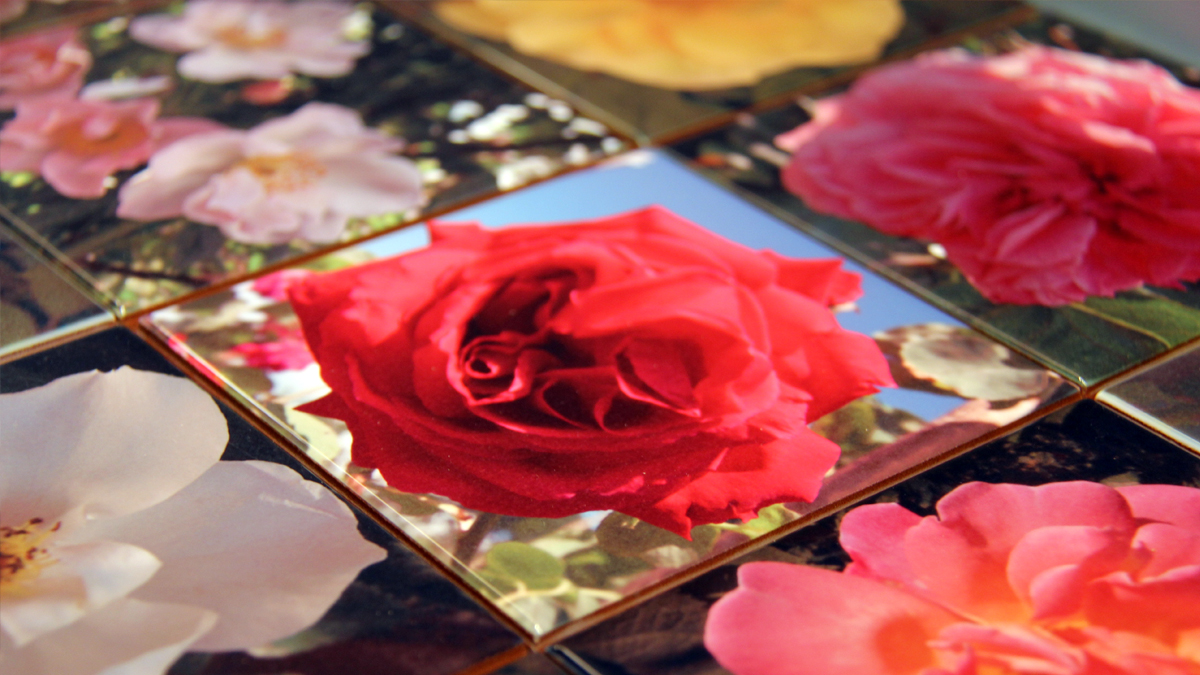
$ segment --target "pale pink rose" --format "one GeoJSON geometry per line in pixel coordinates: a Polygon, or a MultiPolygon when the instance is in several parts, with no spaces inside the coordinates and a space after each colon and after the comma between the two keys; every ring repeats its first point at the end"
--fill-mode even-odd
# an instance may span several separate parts
{"type": "Polygon", "coordinates": [[[713,605],[705,630],[705,644],[721,664],[737,675],[1180,675],[1200,673],[1200,490],[1184,486],[1144,485],[1113,489],[1096,482],[1063,482],[1034,487],[1006,484],[969,483],[958,488],[938,502],[938,515],[922,518],[896,504],[867,505],[850,511],[841,522],[841,543],[854,561],[844,572],[780,563],[750,563],[739,568],[739,588],[713,605]]]}
{"type": "Polygon", "coordinates": [[[938,242],[981,293],[994,302],[1059,305],[1149,284],[1170,286],[1200,277],[1200,91],[1182,85],[1163,69],[1144,61],[1117,61],[1086,54],[1033,46],[1000,57],[978,57],[961,50],[934,52],[905,63],[881,68],[860,78],[848,93],[819,102],[814,121],[778,138],[776,143],[795,154],[783,174],[783,183],[815,209],[866,223],[886,233],[938,242]]]}
{"type": "Polygon", "coordinates": [[[357,59],[369,51],[370,45],[366,40],[347,40],[345,26],[355,11],[353,6],[339,2],[308,1],[292,3],[269,0],[196,0],[185,5],[181,16],[157,15],[138,18],[131,22],[129,32],[134,39],[162,50],[188,53],[179,60],[177,70],[188,78],[210,82],[228,82],[241,79],[277,79],[295,73],[319,77],[336,77],[350,73],[357,59]]]}
{"type": "Polygon", "coordinates": [[[218,124],[202,118],[179,117],[158,119],[159,103],[156,99],[139,99],[117,102],[99,100],[43,99],[23,103],[18,106],[15,117],[0,128],[0,170],[33,172],[39,174],[56,190],[66,196],[78,199],[100,198],[107,190],[110,177],[117,171],[139,167],[158,149],[188,135],[222,128],[218,124]]]}
{"type": "Polygon", "coordinates": [[[290,115],[266,122],[248,131],[225,130],[189,137],[160,151],[151,158],[148,167],[122,186],[117,215],[136,220],[155,220],[183,216],[196,222],[217,226],[231,239],[252,244],[284,243],[296,239],[322,243],[338,240],[350,218],[408,211],[424,203],[420,173],[411,161],[391,154],[401,149],[404,142],[365,127],[356,111],[332,104],[310,103],[290,115]]]}
{"type": "Polygon", "coordinates": [[[19,103],[39,98],[73,98],[82,85],[84,76],[92,63],[92,56],[80,42],[75,28],[67,27],[0,41],[0,110],[13,110],[19,103]]]}

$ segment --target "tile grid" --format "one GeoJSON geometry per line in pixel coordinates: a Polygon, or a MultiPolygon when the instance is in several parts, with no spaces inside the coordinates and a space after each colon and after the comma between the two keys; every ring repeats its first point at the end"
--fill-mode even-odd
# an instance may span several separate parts
{"type": "MultiPolygon", "coordinates": [[[[1172,348],[1126,371],[1089,385],[1080,382],[1082,389],[1077,393],[1058,401],[1041,411],[1036,417],[998,428],[987,435],[895,477],[831,504],[824,505],[801,519],[764,537],[752,540],[740,547],[732,549],[681,574],[608,607],[587,618],[557,629],[535,642],[506,616],[498,612],[473,589],[459,582],[453,574],[446,575],[483,605],[499,620],[525,637],[528,649],[555,654],[559,642],[652,597],[661,594],[709,571],[748,551],[760,548],[799,529],[824,516],[885,489],[925,470],[1002,436],[1017,428],[1033,423],[1081,400],[1094,400],[1101,390],[1154,367],[1191,348],[1200,342],[1198,338],[1172,348]]],[[[182,297],[151,307],[143,308],[118,319],[118,323],[135,332],[212,395],[241,413],[257,428],[285,448],[308,468],[324,478],[330,487],[361,508],[401,540],[407,541],[406,536],[374,513],[362,499],[341,486],[339,481],[331,480],[309,459],[295,449],[294,440],[288,438],[246,411],[242,402],[225,390],[216,386],[190,363],[163,343],[162,336],[152,333],[139,320],[158,307],[179,302],[182,297]]],[[[235,284],[265,273],[327,254],[383,235],[406,226],[378,232],[363,240],[345,243],[261,270],[253,275],[232,278],[187,297],[194,299],[225,290],[235,284]]],[[[480,675],[513,663],[527,652],[514,650],[463,671],[464,675],[480,675]]],[[[7,361],[52,347],[55,341],[28,348],[15,355],[5,355],[0,362],[7,361]]],[[[444,566],[410,543],[411,548],[444,573],[444,566]]],[[[728,119],[679,134],[680,138],[712,128],[728,119]]],[[[20,228],[0,218],[0,224],[28,238],[29,233],[20,228]]],[[[974,27],[943,40],[948,43],[960,40],[964,35],[980,30],[974,27]]],[[[1018,22],[1017,15],[1026,16],[1026,11],[1022,11],[1004,19],[1005,24],[1018,22]]],[[[778,104],[777,100],[757,105],[756,110],[778,104]]],[[[574,668],[588,672],[587,664],[573,663],[574,668]]],[[[571,660],[569,652],[558,652],[557,658],[571,660]]],[[[971,318],[963,312],[957,312],[964,321],[971,322],[971,318]]],[[[442,211],[456,210],[465,205],[457,204],[442,211]]],[[[820,234],[806,229],[806,233],[824,239],[820,234]]],[[[158,2],[150,2],[138,7],[158,6],[158,2]]],[[[1022,352],[1020,345],[1008,344],[1016,351],[1022,352]]],[[[751,201],[760,201],[752,195],[742,194],[751,201]]],[[[484,201],[492,196],[480,196],[474,201],[484,201]]],[[[955,313],[954,307],[944,306],[940,308],[955,313]]],[[[75,275],[86,276],[84,272],[75,268],[75,275]]],[[[912,54],[906,53],[895,58],[906,58],[912,54]]],[[[845,250],[846,255],[854,257],[853,251],[845,250]]],[[[824,82],[820,88],[831,86],[829,82],[824,82]]],[[[892,282],[907,285],[893,277],[892,282]]],[[[938,45],[931,44],[921,47],[927,49],[938,45]]],[[[846,75],[848,82],[856,73],[846,75]]],[[[837,241],[824,242],[836,246],[837,241]]]]}

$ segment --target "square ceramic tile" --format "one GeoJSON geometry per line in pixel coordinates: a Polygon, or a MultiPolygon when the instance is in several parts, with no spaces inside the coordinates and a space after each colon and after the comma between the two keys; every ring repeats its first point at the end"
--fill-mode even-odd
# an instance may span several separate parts
{"type": "Polygon", "coordinates": [[[64,339],[74,333],[95,329],[113,321],[113,316],[85,294],[69,271],[52,266],[31,250],[23,246],[7,231],[0,230],[0,357],[35,348],[39,345],[64,339]]]}
{"type": "Polygon", "coordinates": [[[502,3],[470,0],[438,3],[397,3],[424,23],[539,88],[573,102],[631,136],[647,142],[671,139],[709,127],[739,110],[813,89],[844,77],[874,59],[894,57],[970,27],[1014,20],[1023,9],[1015,2],[873,1],[843,3],[836,20],[818,4],[765,3],[752,9],[747,3],[706,5],[635,2],[620,4],[561,3],[557,7],[538,2],[502,3]]]}
{"type": "Polygon", "coordinates": [[[1200,491],[1200,459],[1101,406],[1087,400],[899,484],[854,507],[824,519],[727,564],[563,642],[554,649],[592,675],[657,675],[773,672],[802,660],[810,673],[864,672],[908,658],[907,673],[940,663],[950,666],[974,655],[980,669],[1020,663],[1025,672],[1035,672],[1047,663],[1155,663],[1151,670],[1194,667],[1196,660],[1181,649],[1169,627],[1196,621],[1198,608],[1188,595],[1171,615],[1172,602],[1160,597],[1142,605],[1144,594],[1170,574],[1167,569],[1195,563],[1195,553],[1155,569],[1150,539],[1164,535],[1183,542],[1194,536],[1200,491]],[[1112,549],[1130,555],[1125,569],[1121,557],[1092,558],[1090,570],[1077,563],[1085,549],[1068,550],[1083,532],[1105,532],[1112,549]],[[1088,584],[1088,595],[1060,596],[1061,606],[1049,606],[1051,589],[1062,589],[1063,578],[1044,566],[1057,564],[1057,574],[1072,569],[1074,584],[1088,584]],[[1167,630],[1141,645],[1150,612],[1167,630]],[[1114,584],[1128,593],[1124,598],[1104,593],[1114,584]],[[1076,641],[1075,635],[1095,636],[1094,640],[1076,641]]]}
{"type": "Polygon", "coordinates": [[[5,624],[4,672],[52,673],[113,667],[140,657],[137,671],[193,675],[212,673],[457,673],[479,665],[516,658],[521,649],[518,637],[379,525],[319,483],[303,465],[246,421],[185,379],[157,352],[125,329],[113,329],[3,365],[1,374],[6,395],[3,512],[5,609],[19,596],[25,614],[5,624]],[[109,604],[79,602],[84,609],[65,626],[36,622],[55,608],[52,585],[73,579],[109,579],[116,588],[109,604]],[[9,596],[10,584],[24,586],[29,593],[9,596]],[[13,634],[26,643],[12,649],[13,634]],[[11,557],[25,554],[19,567],[11,557]]]}
{"type": "Polygon", "coordinates": [[[1194,450],[1200,451],[1200,348],[1194,345],[1167,360],[1105,389],[1098,394],[1097,400],[1120,411],[1181,444],[1194,450]]]}
{"type": "Polygon", "coordinates": [[[874,1],[848,2],[836,20],[818,8],[777,2],[759,7],[713,4],[703,6],[637,1],[615,6],[571,4],[547,7],[535,1],[503,4],[469,0],[400,5],[431,27],[545,91],[551,91],[643,142],[659,142],[712,126],[738,110],[815,88],[828,80],[843,78],[872,60],[898,55],[972,26],[1008,21],[1024,10],[1015,2],[874,1]],[[612,50],[610,43],[623,44],[624,50],[612,50]]]}
{"type": "Polygon", "coordinates": [[[722,130],[681,143],[676,148],[702,167],[786,212],[793,221],[977,327],[1033,355],[1079,383],[1094,384],[1200,335],[1200,295],[1196,287],[1195,235],[1182,214],[1197,207],[1189,176],[1197,160],[1171,150],[1171,131],[1160,137],[1152,118],[1139,127],[1143,106],[1132,104],[1138,90],[1186,118],[1200,106],[1200,71],[1167,63],[1182,87],[1162,71],[1137,61],[1110,70],[1111,63],[1075,52],[1139,59],[1146,54],[1131,46],[1047,16],[996,34],[962,42],[965,52],[947,52],[870,72],[843,93],[794,103],[754,116],[744,116],[722,130]],[[1072,132],[1090,124],[1107,124],[1162,147],[1146,156],[1162,170],[1147,181],[1125,174],[1133,161],[1105,154],[1112,142],[1072,132]],[[1106,91],[1132,86],[1114,99],[1077,97],[1054,102],[1056,84],[1037,89],[1033,72],[1058,72],[1080,87],[1106,91]],[[886,90],[915,103],[903,113],[889,102],[876,119],[867,110],[886,90]],[[833,120],[835,105],[866,106],[837,118],[845,124],[814,136],[810,134],[833,120]],[[828,111],[798,136],[781,136],[811,121],[814,109],[828,111]],[[1007,77],[984,75],[984,57],[1007,77]],[[1055,113],[1031,122],[1042,104],[1055,113]],[[862,143],[872,152],[836,145],[862,143]],[[937,118],[939,110],[955,110],[954,117],[937,118]],[[990,104],[1004,111],[989,118],[990,104]],[[795,162],[783,146],[798,150],[795,162]],[[1090,115],[1109,120],[1083,123],[1090,115]],[[1133,116],[1122,119],[1121,105],[1133,116]]]}
{"type": "Polygon", "coordinates": [[[149,314],[143,324],[221,385],[537,637],[871,486],[1031,414],[1075,389],[1053,374],[960,323],[696,174],[662,152],[643,151],[455,213],[428,226],[407,228],[297,268],[149,314]]]}
{"type": "Polygon", "coordinates": [[[367,3],[294,4],[195,0],[167,5],[164,13],[125,15],[77,28],[69,24],[4,37],[5,62],[38,64],[39,78],[21,82],[0,96],[0,140],[6,144],[0,170],[0,212],[75,263],[79,275],[126,310],[135,311],[351,241],[593,161],[621,149],[625,143],[565,105],[498,74],[424,32],[367,3]]]}

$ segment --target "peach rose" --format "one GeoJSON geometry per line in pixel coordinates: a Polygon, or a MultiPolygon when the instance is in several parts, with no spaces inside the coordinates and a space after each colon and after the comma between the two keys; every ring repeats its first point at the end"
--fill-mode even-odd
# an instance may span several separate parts
{"type": "Polygon", "coordinates": [[[1182,675],[1200,672],[1200,489],[1163,485],[1140,485],[1115,489],[1092,482],[1065,482],[1034,487],[1006,484],[967,483],[947,495],[937,505],[938,515],[922,518],[896,504],[872,504],[849,511],[841,523],[841,543],[854,561],[844,572],[780,563],[750,563],[739,568],[739,588],[712,606],[704,642],[720,663],[738,675],[1119,675],[1182,675]]]}
{"type": "Polygon", "coordinates": [[[738,2],[709,0],[469,0],[438,3],[435,10],[442,19],[465,31],[511,44],[517,51],[577,68],[602,72],[642,84],[672,89],[708,89],[752,85],[762,77],[800,66],[825,66],[864,62],[874,59],[903,24],[903,12],[896,0],[745,0],[738,2]]]}

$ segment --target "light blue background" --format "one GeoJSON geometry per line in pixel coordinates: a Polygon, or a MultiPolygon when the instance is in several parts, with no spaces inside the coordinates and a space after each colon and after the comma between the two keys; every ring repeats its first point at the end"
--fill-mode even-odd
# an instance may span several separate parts
{"type": "MultiPolygon", "coordinates": [[[[755,249],[770,249],[787,257],[816,258],[841,257],[838,253],[691,171],[660,151],[638,151],[625,156],[623,163],[581,171],[442,216],[438,220],[449,222],[477,221],[488,227],[597,218],[658,204],[733,241],[755,249]]],[[[933,322],[954,325],[963,324],[848,259],[843,267],[863,275],[863,296],[856,301],[860,311],[839,313],[836,317],[845,328],[869,335],[898,326],[933,322]]],[[[930,421],[963,403],[961,398],[891,388],[877,395],[881,401],[930,421]]],[[[428,245],[426,227],[414,226],[358,246],[381,258],[428,245]]]]}

